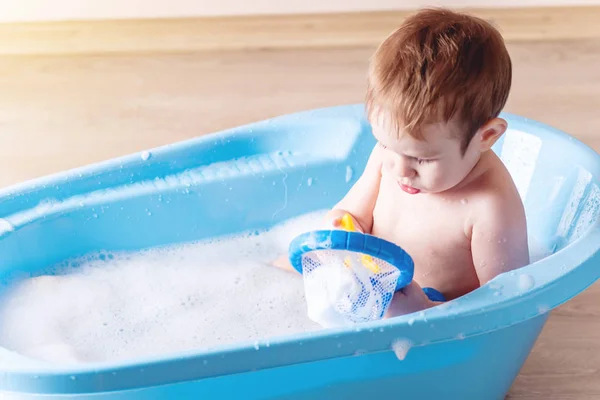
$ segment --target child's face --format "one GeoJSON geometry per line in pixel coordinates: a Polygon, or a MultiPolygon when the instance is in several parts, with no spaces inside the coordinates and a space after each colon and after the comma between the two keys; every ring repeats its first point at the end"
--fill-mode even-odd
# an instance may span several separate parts
{"type": "Polygon", "coordinates": [[[382,124],[376,122],[372,125],[373,133],[383,150],[383,168],[396,177],[399,185],[406,192],[411,194],[424,193],[439,193],[450,189],[462,182],[479,160],[480,152],[471,142],[464,155],[461,148],[461,139],[454,135],[447,124],[430,124],[423,127],[423,140],[416,139],[407,134],[402,134],[398,137],[382,124]]]}

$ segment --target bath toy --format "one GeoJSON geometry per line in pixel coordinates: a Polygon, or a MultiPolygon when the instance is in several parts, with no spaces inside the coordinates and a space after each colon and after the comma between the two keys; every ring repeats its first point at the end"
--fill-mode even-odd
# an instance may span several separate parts
{"type": "Polygon", "coordinates": [[[345,214],[341,220],[341,230],[326,230],[307,232],[298,236],[289,245],[289,255],[291,264],[299,272],[303,274],[308,314],[311,319],[325,327],[344,326],[383,318],[396,291],[403,288],[412,281],[414,270],[413,260],[403,249],[392,243],[374,236],[357,232],[349,214],[345,214]]]}
{"type": "MultiPolygon", "coordinates": [[[[514,178],[526,208],[532,264],[500,276],[463,297],[414,315],[367,322],[357,327],[341,327],[268,338],[269,345],[251,340],[211,349],[196,349],[154,357],[70,366],[61,366],[34,360],[7,349],[0,349],[0,398],[68,400],[73,398],[101,400],[176,399],[338,399],[379,397],[418,399],[438,398],[472,400],[503,400],[545,325],[550,311],[592,285],[600,276],[600,155],[561,131],[523,117],[503,113],[509,128],[493,148],[514,178]]],[[[299,215],[331,208],[348,190],[362,171],[375,143],[362,104],[305,111],[154,149],[146,161],[138,153],[0,190],[0,292],[14,276],[28,276],[65,259],[97,251],[131,251],[264,230],[299,215]]]]}
{"type": "MultiPolygon", "coordinates": [[[[379,266],[375,261],[372,256],[365,254],[361,254],[360,259],[363,266],[371,271],[372,273],[377,274],[381,272],[381,268],[379,266]]],[[[356,231],[352,218],[349,213],[345,213],[341,220],[341,225],[342,229],[349,231],[356,231]]],[[[351,260],[348,256],[343,263],[350,268],[351,265],[351,260]]],[[[400,248],[397,250],[401,250],[400,248]]]]}

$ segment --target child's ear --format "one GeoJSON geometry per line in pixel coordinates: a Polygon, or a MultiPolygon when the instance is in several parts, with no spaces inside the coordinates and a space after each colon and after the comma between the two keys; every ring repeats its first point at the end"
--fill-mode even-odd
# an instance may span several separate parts
{"type": "Polygon", "coordinates": [[[504,119],[498,118],[494,118],[489,120],[486,124],[479,129],[480,142],[480,151],[484,152],[491,149],[496,142],[505,132],[507,128],[507,123],[504,119]]]}

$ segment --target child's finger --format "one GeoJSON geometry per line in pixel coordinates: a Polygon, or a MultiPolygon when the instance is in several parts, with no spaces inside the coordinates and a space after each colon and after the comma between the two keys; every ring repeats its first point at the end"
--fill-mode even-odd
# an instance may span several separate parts
{"type": "Polygon", "coordinates": [[[286,256],[282,256],[270,262],[271,266],[272,266],[285,270],[292,272],[297,272],[293,267],[286,256]]]}
{"type": "Polygon", "coordinates": [[[332,226],[337,228],[341,227],[342,218],[340,217],[338,218],[336,218],[331,221],[332,226]]]}

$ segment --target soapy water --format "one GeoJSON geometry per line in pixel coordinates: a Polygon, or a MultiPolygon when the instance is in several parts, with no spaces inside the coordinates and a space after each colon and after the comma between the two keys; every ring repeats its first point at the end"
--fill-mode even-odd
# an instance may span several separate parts
{"type": "MultiPolygon", "coordinates": [[[[262,341],[270,337],[319,330],[320,326],[308,317],[302,276],[269,265],[276,258],[287,253],[288,244],[297,234],[321,228],[324,211],[320,211],[291,220],[264,233],[255,233],[207,242],[162,248],[133,253],[98,253],[49,267],[45,275],[16,282],[0,293],[0,347],[36,359],[62,364],[114,361],[125,360],[230,344],[241,341],[262,341]]],[[[0,364],[10,363],[0,352],[0,364]]],[[[533,250],[532,259],[542,256],[533,250]]],[[[403,343],[395,352],[402,355],[403,343]]],[[[531,286],[528,280],[523,286],[531,286]]]]}
{"type": "Polygon", "coordinates": [[[229,344],[243,340],[255,341],[281,335],[317,330],[322,328],[307,317],[302,276],[269,265],[276,257],[287,253],[287,246],[296,234],[319,227],[323,213],[305,215],[266,232],[217,241],[156,249],[135,253],[100,253],[80,259],[70,260],[47,271],[55,275],[44,275],[15,283],[0,299],[0,346],[28,357],[56,363],[78,363],[115,361],[229,344]]]}

